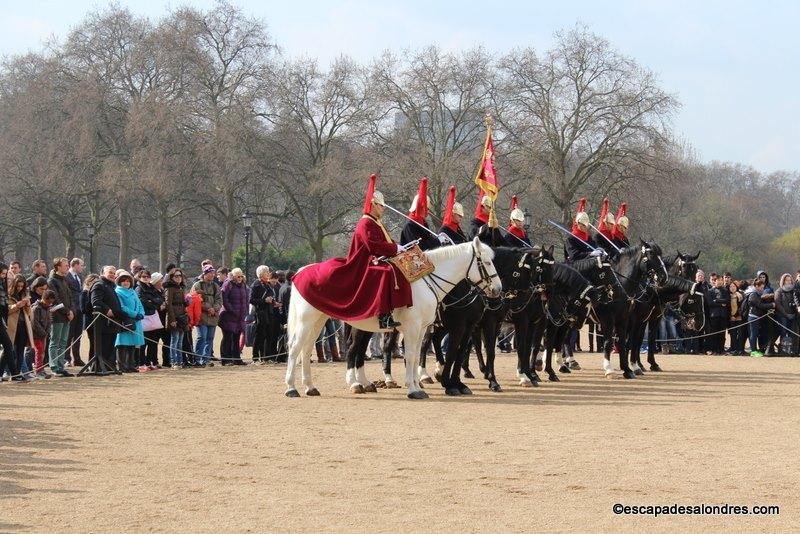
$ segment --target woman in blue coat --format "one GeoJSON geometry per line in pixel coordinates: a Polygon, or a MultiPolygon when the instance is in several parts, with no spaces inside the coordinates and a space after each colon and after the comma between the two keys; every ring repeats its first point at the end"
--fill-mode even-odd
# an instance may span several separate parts
{"type": "Polygon", "coordinates": [[[117,274],[115,291],[119,301],[124,316],[119,322],[125,325],[117,335],[115,344],[117,351],[118,368],[123,372],[141,372],[135,365],[135,357],[137,348],[143,346],[145,341],[143,331],[142,321],[144,317],[144,308],[138,296],[133,288],[134,280],[131,274],[123,270],[118,270],[117,274]]]}

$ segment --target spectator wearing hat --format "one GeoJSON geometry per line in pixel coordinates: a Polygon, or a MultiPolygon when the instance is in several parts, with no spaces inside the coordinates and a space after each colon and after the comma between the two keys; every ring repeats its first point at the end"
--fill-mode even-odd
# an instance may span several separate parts
{"type": "Polygon", "coordinates": [[[123,320],[119,321],[124,326],[117,335],[115,344],[117,352],[117,358],[119,369],[123,372],[135,372],[142,370],[136,367],[136,356],[138,348],[144,345],[144,339],[142,321],[144,317],[144,309],[140,300],[133,287],[135,278],[127,271],[121,270],[117,272],[115,292],[118,298],[123,316],[123,320]]]}
{"type": "Polygon", "coordinates": [[[91,301],[91,289],[101,276],[90,272],[85,278],[79,300],[80,319],[83,325],[82,330],[86,330],[89,343],[89,360],[95,356],[95,327],[92,321],[93,317],[93,311],[91,301]]]}
{"type": "Polygon", "coordinates": [[[192,292],[201,296],[201,313],[197,327],[197,338],[195,350],[197,357],[196,366],[214,365],[211,361],[215,333],[219,319],[219,315],[222,305],[222,295],[220,287],[215,282],[216,270],[212,265],[208,264],[203,267],[202,278],[192,286],[192,292]]]}
{"type": "Polygon", "coordinates": [[[248,289],[245,283],[245,278],[241,269],[236,268],[231,271],[231,278],[224,282],[222,288],[222,298],[223,304],[219,314],[219,325],[223,332],[221,347],[222,365],[245,365],[241,358],[241,351],[239,341],[241,333],[244,331],[245,321],[249,306],[248,289]]]}
{"type": "Polygon", "coordinates": [[[158,317],[157,323],[161,324],[163,328],[152,328],[144,331],[144,345],[138,352],[138,366],[140,371],[158,369],[158,343],[164,336],[163,319],[162,314],[165,307],[163,292],[154,285],[162,280],[162,276],[159,272],[153,273],[144,268],[139,274],[138,283],[136,287],[136,293],[142,304],[145,316],[149,319],[154,315],[158,317]]]}

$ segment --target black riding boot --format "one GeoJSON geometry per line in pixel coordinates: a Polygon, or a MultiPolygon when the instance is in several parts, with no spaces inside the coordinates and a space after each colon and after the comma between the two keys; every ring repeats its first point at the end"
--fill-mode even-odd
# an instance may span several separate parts
{"type": "Polygon", "coordinates": [[[401,323],[395,321],[391,315],[392,314],[383,314],[378,317],[379,325],[380,329],[390,329],[395,328],[401,325],[401,323]]]}

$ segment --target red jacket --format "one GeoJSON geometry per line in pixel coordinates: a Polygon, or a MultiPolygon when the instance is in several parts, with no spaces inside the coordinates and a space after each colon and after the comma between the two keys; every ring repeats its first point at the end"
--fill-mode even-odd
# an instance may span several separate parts
{"type": "Polygon", "coordinates": [[[198,293],[193,292],[189,294],[189,303],[186,309],[186,312],[189,318],[189,325],[193,327],[199,326],[202,314],[202,295],[198,293]]]}
{"type": "Polygon", "coordinates": [[[379,223],[369,215],[364,215],[358,223],[352,238],[347,258],[336,258],[304,267],[293,278],[293,287],[315,308],[334,318],[345,320],[360,320],[388,313],[394,309],[412,305],[411,287],[403,275],[387,262],[372,263],[373,258],[381,256],[395,256],[397,248],[395,243],[379,223]]]}

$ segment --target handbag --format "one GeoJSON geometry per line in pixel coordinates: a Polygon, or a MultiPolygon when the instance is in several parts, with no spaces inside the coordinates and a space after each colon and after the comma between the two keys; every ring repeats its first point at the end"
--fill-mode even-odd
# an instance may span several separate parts
{"type": "Polygon", "coordinates": [[[189,317],[187,313],[181,313],[176,316],[176,328],[180,330],[190,330],[189,321],[189,317]]]}
{"type": "Polygon", "coordinates": [[[144,332],[149,332],[165,328],[157,311],[153,313],[145,316],[142,322],[144,332]]]}

